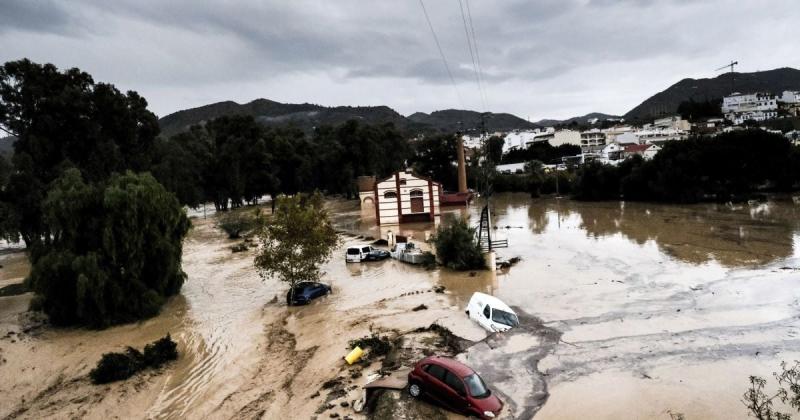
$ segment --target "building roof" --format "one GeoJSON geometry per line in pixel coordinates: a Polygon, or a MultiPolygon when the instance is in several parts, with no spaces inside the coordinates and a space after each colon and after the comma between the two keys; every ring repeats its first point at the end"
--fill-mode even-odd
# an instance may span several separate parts
{"type": "Polygon", "coordinates": [[[628,153],[632,153],[643,152],[650,147],[650,144],[633,144],[635,145],[631,145],[625,146],[624,151],[628,153]]]}
{"type": "Polygon", "coordinates": [[[408,169],[406,170],[402,170],[393,172],[392,174],[382,179],[378,179],[375,184],[386,182],[395,177],[396,174],[402,172],[410,175],[418,179],[429,181],[436,185],[441,186],[441,183],[433,180],[430,178],[416,174],[413,170],[408,169]]]}

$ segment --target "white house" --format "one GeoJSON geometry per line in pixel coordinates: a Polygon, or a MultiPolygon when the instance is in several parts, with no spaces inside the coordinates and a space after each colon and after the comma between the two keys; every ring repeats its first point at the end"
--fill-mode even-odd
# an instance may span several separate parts
{"type": "Polygon", "coordinates": [[[690,131],[691,126],[688,120],[684,120],[681,116],[677,115],[666,117],[657,119],[652,123],[653,127],[661,129],[669,129],[679,131],[690,131]]]}
{"type": "Polygon", "coordinates": [[[781,96],[779,100],[780,102],[788,104],[795,104],[800,103],[800,91],[784,91],[781,96]]]}
{"type": "Polygon", "coordinates": [[[511,174],[524,172],[525,166],[525,162],[521,163],[517,163],[497,165],[496,170],[498,173],[511,174]]]}
{"type": "Polygon", "coordinates": [[[583,153],[594,153],[598,152],[602,150],[606,143],[606,135],[601,130],[597,129],[590,129],[592,130],[585,131],[581,133],[581,148],[583,153]]]}
{"type": "Polygon", "coordinates": [[[604,147],[601,152],[601,159],[604,161],[611,162],[621,160],[624,156],[623,157],[624,146],[621,145],[615,142],[611,142],[604,147]]]}
{"type": "Polygon", "coordinates": [[[379,225],[390,225],[415,222],[433,222],[440,213],[440,207],[439,198],[443,191],[441,184],[424,177],[416,175],[407,170],[396,172],[392,175],[375,183],[372,198],[375,204],[376,219],[379,225]]]}
{"type": "Polygon", "coordinates": [[[763,121],[769,119],[777,117],[778,103],[777,97],[764,93],[757,93],[747,94],[736,93],[723,98],[723,103],[721,109],[726,119],[738,125],[747,120],[763,121]]]}
{"type": "Polygon", "coordinates": [[[659,145],[655,144],[649,144],[647,148],[643,153],[643,155],[644,159],[649,160],[653,158],[662,148],[659,145]]]}
{"type": "Polygon", "coordinates": [[[581,133],[578,131],[565,129],[563,130],[559,130],[554,133],[552,138],[548,140],[552,146],[557,147],[564,144],[581,145],[581,133]]]}

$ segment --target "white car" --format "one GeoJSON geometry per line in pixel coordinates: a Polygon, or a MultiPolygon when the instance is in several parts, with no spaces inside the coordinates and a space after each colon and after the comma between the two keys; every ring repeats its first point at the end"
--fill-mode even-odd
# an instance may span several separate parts
{"type": "Polygon", "coordinates": [[[466,309],[467,315],[485,329],[490,332],[503,332],[519,325],[519,321],[515,312],[507,305],[495,297],[479,292],[475,292],[472,296],[466,309]]]}

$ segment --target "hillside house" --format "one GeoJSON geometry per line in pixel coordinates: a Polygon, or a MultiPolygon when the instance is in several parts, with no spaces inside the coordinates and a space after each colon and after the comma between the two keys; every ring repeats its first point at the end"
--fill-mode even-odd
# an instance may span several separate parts
{"type": "Polygon", "coordinates": [[[427,178],[416,175],[407,170],[397,172],[386,178],[374,182],[372,192],[363,191],[361,195],[362,199],[362,205],[370,201],[374,202],[376,219],[378,225],[391,225],[416,222],[433,222],[440,213],[440,196],[443,192],[441,184],[427,178]]]}
{"type": "Polygon", "coordinates": [[[747,120],[763,121],[769,119],[778,117],[778,98],[772,95],[764,93],[757,93],[747,94],[735,93],[731,95],[723,98],[723,102],[721,109],[726,119],[737,125],[741,124],[747,120]]]}

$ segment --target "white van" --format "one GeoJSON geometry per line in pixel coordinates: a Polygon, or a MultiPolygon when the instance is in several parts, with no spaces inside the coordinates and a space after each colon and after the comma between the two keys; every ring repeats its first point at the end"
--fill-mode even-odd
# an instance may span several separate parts
{"type": "Polygon", "coordinates": [[[347,248],[345,256],[346,262],[378,261],[389,257],[390,255],[388,251],[374,248],[368,245],[363,245],[361,246],[355,246],[347,248]]]}
{"type": "Polygon", "coordinates": [[[479,292],[475,292],[472,296],[466,309],[467,315],[485,329],[490,332],[503,332],[519,325],[519,321],[515,312],[507,305],[495,297],[479,292]]]}

